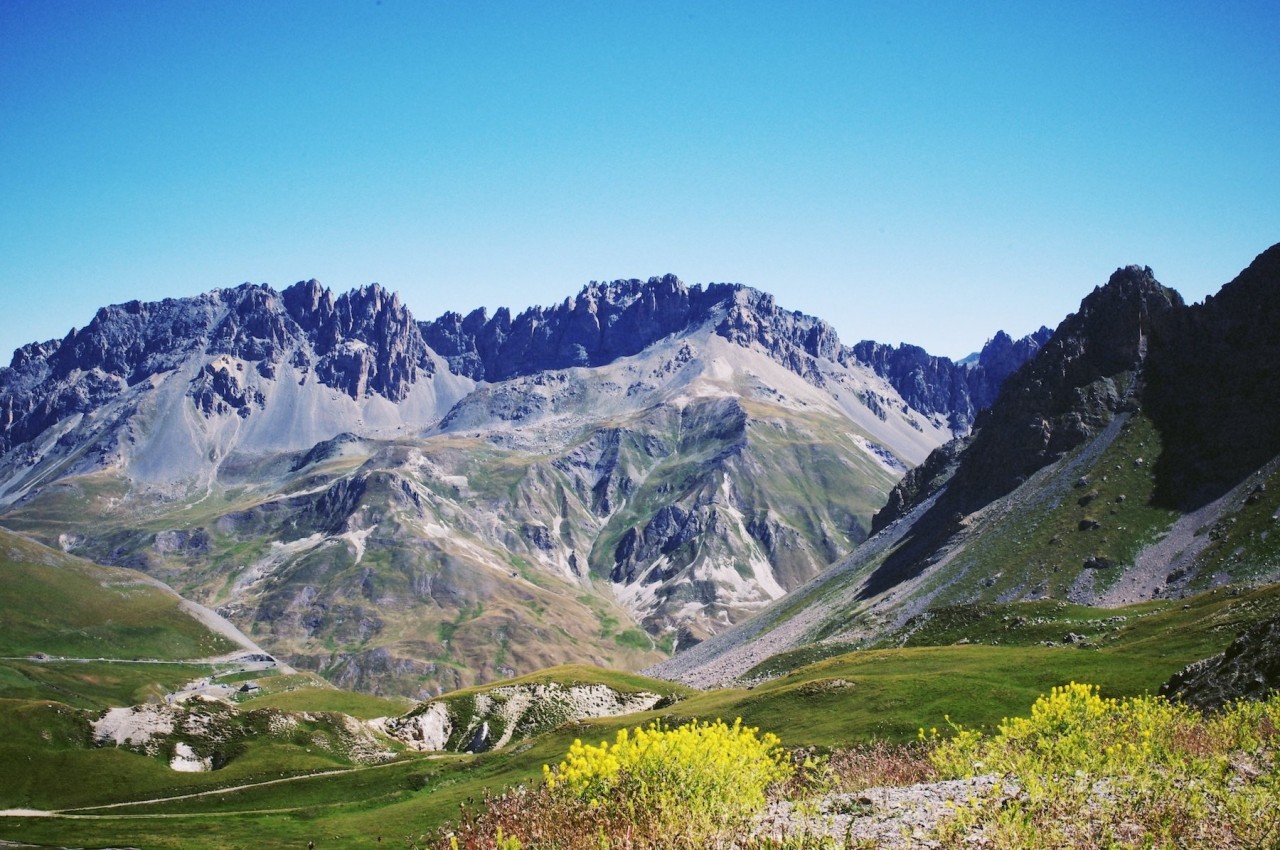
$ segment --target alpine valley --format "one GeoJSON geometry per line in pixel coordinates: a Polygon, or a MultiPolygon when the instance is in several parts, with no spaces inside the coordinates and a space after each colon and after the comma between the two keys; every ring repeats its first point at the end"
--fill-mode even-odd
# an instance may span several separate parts
{"type": "MultiPolygon", "coordinates": [[[[945,721],[990,730],[1060,684],[1086,681],[1117,700],[1158,692],[1207,708],[1280,689],[1280,244],[1202,303],[1189,304],[1142,266],[1121,267],[1057,325],[1016,341],[1002,332],[960,364],[908,345],[842,344],[829,326],[742,285],[688,286],[674,277],[593,283],[555,307],[416,320],[397,296],[375,285],[337,295],[311,280],[280,290],[249,284],[190,298],[109,306],[65,338],[21,347],[0,375],[0,843],[19,846],[180,848],[380,846],[383,836],[421,847],[488,788],[532,787],[577,739],[598,740],[644,723],[739,717],[808,757],[871,741],[896,746],[945,721]]],[[[917,817],[933,787],[845,798],[837,812],[848,846],[940,847],[917,817]]],[[[1274,746],[1262,746],[1220,766],[1231,788],[1274,789],[1274,746]]],[[[1084,781],[1088,811],[1110,785],[1084,781]]]]}

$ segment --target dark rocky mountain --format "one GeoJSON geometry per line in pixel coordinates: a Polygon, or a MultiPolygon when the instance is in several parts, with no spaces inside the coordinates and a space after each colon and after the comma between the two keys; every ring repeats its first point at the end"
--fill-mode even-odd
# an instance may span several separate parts
{"type": "Polygon", "coordinates": [[[513,318],[506,308],[499,309],[491,319],[482,308],[464,317],[454,312],[421,324],[424,337],[456,373],[491,382],[576,366],[600,366],[637,353],[662,338],[716,318],[714,333],[741,345],[758,344],[795,373],[812,378],[818,374],[807,358],[823,358],[847,365],[860,362],[888,381],[910,407],[927,415],[941,415],[958,434],[967,431],[976,413],[990,405],[1004,380],[1045,344],[1052,333],[1045,327],[1017,341],[1001,330],[984,347],[974,365],[960,365],[907,343],[894,347],[866,340],[851,347],[843,346],[832,328],[822,320],[779,308],[771,295],[737,284],[686,285],[672,274],[642,282],[634,279],[590,284],[577,295],[552,308],[532,307],[513,318]]]}
{"type": "Polygon", "coordinates": [[[815,640],[873,641],[936,606],[1049,598],[1091,605],[1112,605],[1189,594],[1235,582],[1250,584],[1280,581],[1280,545],[1274,529],[1280,503],[1280,253],[1280,244],[1265,251],[1235,279],[1202,304],[1186,305],[1177,293],[1159,284],[1148,267],[1120,268],[1063,321],[1037,355],[1009,376],[992,406],[977,416],[972,433],[940,447],[899,481],[872,523],[873,537],[820,576],[744,626],[717,637],[662,672],[704,684],[744,670],[771,654],[815,640]]]}
{"type": "MultiPolygon", "coordinates": [[[[27,345],[15,351],[10,367],[0,371],[0,453],[34,439],[59,422],[77,414],[90,414],[132,387],[177,369],[195,355],[224,355],[252,363],[263,378],[274,378],[286,354],[297,371],[358,400],[374,394],[400,402],[419,377],[430,377],[435,369],[418,327],[397,296],[375,284],[335,297],[312,280],[276,292],[265,286],[248,284],[187,299],[168,299],[152,303],[133,302],[102,308],[85,328],[71,331],[63,340],[27,345]]],[[[226,365],[209,362],[190,380],[190,397],[206,415],[231,411],[245,418],[266,401],[226,365]]]]}
{"type": "Polygon", "coordinates": [[[1165,448],[1155,466],[1159,503],[1190,511],[1220,496],[1280,452],[1280,248],[1279,244],[1262,253],[1238,277],[1202,303],[1169,314],[1154,326],[1146,366],[1143,402],[1159,428],[1165,448]]]}
{"type": "MultiPolygon", "coordinates": [[[[1121,410],[1147,409],[1166,445],[1156,466],[1159,503],[1193,509],[1222,494],[1280,452],[1280,282],[1280,244],[1261,254],[1247,269],[1202,304],[1186,306],[1178,294],[1157,283],[1149,268],[1130,267],[1116,271],[1106,287],[1099,287],[1062,323],[1041,355],[1009,382],[999,400],[975,421],[975,432],[935,513],[968,514],[1013,489],[1033,473],[1097,434],[1121,410]]],[[[932,494],[934,488],[913,488],[916,476],[906,479],[874,524],[878,531],[932,494]]],[[[924,464],[933,471],[960,454],[951,446],[924,464]]]]}
{"type": "Polygon", "coordinates": [[[1066,317],[1038,356],[1009,378],[994,404],[976,418],[973,437],[962,438],[964,443],[937,450],[914,474],[901,481],[873,522],[873,532],[883,528],[935,494],[940,494],[928,511],[916,520],[904,544],[879,567],[862,592],[872,597],[925,570],[934,551],[956,530],[961,519],[1009,493],[1035,473],[1096,436],[1120,411],[1138,409],[1142,372],[1151,337],[1163,317],[1185,306],[1179,294],[1157,283],[1150,269],[1131,266],[1116,271],[1107,283],[1084,299],[1078,312],[1066,317]]]}
{"type": "Polygon", "coordinates": [[[876,373],[886,378],[913,408],[946,416],[957,433],[963,433],[972,425],[975,416],[993,403],[1004,381],[1024,363],[1032,359],[1049,340],[1053,333],[1043,325],[1039,330],[1016,341],[1002,330],[986,343],[973,364],[956,364],[947,358],[930,355],[921,347],[904,344],[892,347],[869,341],[858,342],[852,349],[852,356],[873,368],[876,373]]]}

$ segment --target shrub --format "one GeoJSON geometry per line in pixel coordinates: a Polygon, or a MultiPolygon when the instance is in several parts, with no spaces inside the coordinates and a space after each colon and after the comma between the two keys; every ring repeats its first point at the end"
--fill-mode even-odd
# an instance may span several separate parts
{"type": "Polygon", "coordinates": [[[544,785],[531,789],[517,789],[487,800],[478,816],[467,816],[442,836],[439,846],[451,850],[496,847],[548,850],[670,848],[710,848],[731,846],[765,803],[767,786],[789,777],[794,769],[775,735],[718,720],[712,723],[693,722],[671,729],[658,724],[619,731],[614,741],[588,746],[576,740],[558,767],[544,766],[544,785]]]}
{"type": "Polygon", "coordinates": [[[791,774],[791,766],[773,733],[758,736],[756,728],[744,727],[738,719],[731,727],[719,719],[712,723],[693,722],[668,730],[657,723],[645,728],[618,731],[615,742],[589,746],[576,740],[558,768],[543,767],[549,789],[625,817],[634,822],[650,822],[666,834],[707,838],[720,835],[741,824],[765,805],[765,788],[791,774]]]}
{"type": "Polygon", "coordinates": [[[943,838],[957,839],[980,829],[985,845],[1004,848],[1131,847],[1168,846],[1214,848],[1272,847],[1280,841],[1280,769],[1274,749],[1280,710],[1280,694],[1265,703],[1240,703],[1209,719],[1185,706],[1157,697],[1103,700],[1096,687],[1072,683],[1036,700],[1028,717],[1005,719],[991,737],[952,724],[952,737],[920,733],[936,745],[931,757],[941,775],[959,777],[995,772],[1011,778],[1017,794],[975,802],[961,810],[945,829],[943,838]]]}

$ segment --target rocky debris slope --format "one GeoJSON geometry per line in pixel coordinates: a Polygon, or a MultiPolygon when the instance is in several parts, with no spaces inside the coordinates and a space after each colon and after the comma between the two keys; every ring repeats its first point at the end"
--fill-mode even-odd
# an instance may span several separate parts
{"type": "Polygon", "coordinates": [[[875,787],[852,793],[829,794],[814,803],[807,802],[801,806],[785,800],[772,803],[759,819],[755,834],[777,841],[803,836],[829,839],[855,847],[864,845],[897,850],[932,850],[941,846],[932,836],[942,823],[956,814],[957,809],[977,799],[988,799],[997,793],[1007,800],[1019,792],[1013,782],[988,774],[967,779],[942,781],[897,787],[875,787]]]}

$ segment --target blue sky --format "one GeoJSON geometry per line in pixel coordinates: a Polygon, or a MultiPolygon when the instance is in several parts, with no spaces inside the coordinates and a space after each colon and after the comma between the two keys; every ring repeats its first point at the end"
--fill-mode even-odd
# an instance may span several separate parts
{"type": "Polygon", "coordinates": [[[675,273],[687,282],[738,281],[774,293],[781,305],[827,318],[845,340],[910,341],[954,358],[974,350],[998,328],[1018,334],[1058,321],[1119,265],[1144,263],[1191,301],[1215,290],[1280,236],[1280,7],[1274,3],[904,2],[371,2],[67,2],[4,0],[0,19],[0,350],[66,334],[104,304],[193,294],[252,280],[280,288],[312,276],[339,292],[374,280],[399,292],[419,319],[456,309],[557,303],[590,281],[675,273]]]}

